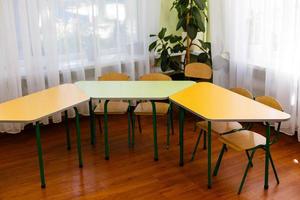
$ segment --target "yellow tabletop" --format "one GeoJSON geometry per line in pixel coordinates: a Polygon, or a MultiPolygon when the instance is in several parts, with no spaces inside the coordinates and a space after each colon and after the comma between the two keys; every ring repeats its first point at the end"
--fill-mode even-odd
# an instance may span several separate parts
{"type": "Polygon", "coordinates": [[[49,116],[55,113],[60,112],[74,106],[86,101],[90,99],[85,94],[85,93],[72,84],[64,84],[58,86],[41,91],[0,104],[0,122],[33,122],[38,120],[44,117],[49,116]]]}
{"type": "Polygon", "coordinates": [[[201,82],[193,85],[181,91],[170,96],[171,101],[178,105],[195,114],[207,120],[212,121],[237,121],[244,122],[281,121],[287,120],[291,117],[289,114],[282,112],[240,95],[218,86],[211,83],[205,82],[201,82]]]}

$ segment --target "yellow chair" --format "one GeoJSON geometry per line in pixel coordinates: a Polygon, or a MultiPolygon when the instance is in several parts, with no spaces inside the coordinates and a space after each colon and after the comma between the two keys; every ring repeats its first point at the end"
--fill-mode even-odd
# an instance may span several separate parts
{"type": "Polygon", "coordinates": [[[212,76],[212,70],[210,66],[206,64],[202,63],[190,63],[185,66],[185,72],[184,70],[185,77],[199,79],[211,80],[212,76]]]}
{"type": "MultiPolygon", "coordinates": [[[[159,102],[155,102],[156,111],[156,115],[167,115],[167,148],[169,145],[169,139],[170,125],[172,129],[172,134],[174,134],[173,124],[172,115],[172,106],[169,105],[169,103],[159,102]]],[[[151,102],[147,101],[145,102],[139,102],[134,111],[134,113],[137,117],[138,121],[139,132],[141,133],[142,131],[141,127],[140,116],[145,116],[152,115],[152,106],[151,102]]],[[[144,75],[139,78],[140,81],[172,81],[171,77],[167,75],[160,73],[150,73],[144,75]]],[[[133,116],[133,127],[135,127],[135,119],[133,116]]],[[[133,140],[133,145],[134,143],[134,141],[133,140]]],[[[133,139],[134,139],[134,135],[133,137],[133,139]]],[[[134,134],[134,130],[133,133],[134,134]]]]}
{"type": "MultiPolygon", "coordinates": [[[[239,130],[241,131],[234,132],[230,134],[225,134],[220,136],[219,139],[223,144],[223,146],[216,164],[213,175],[216,176],[225,150],[228,147],[236,151],[245,151],[248,158],[248,163],[237,194],[240,194],[247,175],[247,173],[250,167],[253,167],[252,161],[255,151],[260,148],[265,150],[266,141],[265,137],[255,132],[247,130],[239,130]],[[248,153],[251,152],[251,154],[248,153]]],[[[268,96],[259,96],[261,97],[256,97],[256,101],[271,107],[278,110],[283,111],[283,109],[279,102],[272,97],[268,96]]],[[[272,167],[278,185],[279,183],[279,179],[275,167],[271,154],[269,152],[269,156],[272,167]]],[[[278,139],[280,131],[280,124],[279,122],[277,127],[276,134],[270,144],[274,144],[278,139]]]]}
{"type": "MultiPolygon", "coordinates": [[[[130,111],[130,107],[129,102],[119,101],[109,101],[107,107],[107,111],[109,115],[115,115],[124,114],[128,113],[128,143],[130,146],[130,126],[131,120],[130,111]]],[[[130,77],[126,74],[115,72],[108,72],[99,77],[98,78],[99,81],[126,81],[130,80],[130,77]]],[[[104,102],[101,102],[101,100],[94,110],[95,115],[99,115],[98,120],[99,125],[100,133],[102,133],[101,121],[100,116],[103,115],[104,115],[104,102]]]]}
{"type": "MultiPolygon", "coordinates": [[[[194,62],[196,63],[190,63],[185,66],[184,73],[186,78],[198,81],[200,80],[202,81],[206,81],[211,82],[212,80],[212,70],[210,66],[204,63],[200,63],[194,62]]],[[[194,131],[196,131],[197,127],[195,121],[194,131]]],[[[194,120],[197,121],[197,120],[198,119],[194,120]]]]}
{"type": "MultiPolygon", "coordinates": [[[[211,125],[212,133],[214,133],[218,135],[222,135],[223,134],[232,132],[234,130],[239,130],[243,128],[243,126],[238,122],[212,122],[211,125]]],[[[201,129],[197,139],[196,144],[193,151],[191,160],[194,160],[195,155],[202,135],[203,132],[204,134],[203,149],[206,149],[206,133],[208,132],[207,121],[201,121],[196,123],[196,127],[201,129]]],[[[251,92],[244,88],[231,88],[230,90],[236,93],[251,99],[254,99],[254,97],[251,92]]]]}

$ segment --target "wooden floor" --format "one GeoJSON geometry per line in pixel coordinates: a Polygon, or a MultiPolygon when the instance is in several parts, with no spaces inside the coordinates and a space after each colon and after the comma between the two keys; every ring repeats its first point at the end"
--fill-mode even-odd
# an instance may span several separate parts
{"type": "MultiPolygon", "coordinates": [[[[67,152],[65,140],[65,130],[63,124],[56,124],[41,127],[42,141],[45,165],[46,189],[41,189],[40,185],[35,136],[33,129],[27,129],[22,134],[14,135],[0,135],[0,199],[116,199],[223,199],[300,199],[300,165],[292,160],[296,159],[300,161],[300,145],[295,138],[283,135],[279,143],[272,147],[272,154],[277,167],[281,183],[277,186],[272,172],[270,175],[270,185],[267,191],[263,190],[264,170],[264,153],[258,151],[254,159],[254,166],[249,173],[242,194],[238,196],[237,192],[246,164],[245,154],[230,150],[226,153],[218,176],[213,178],[213,189],[207,189],[207,166],[206,151],[199,149],[194,162],[189,161],[191,152],[197,135],[193,130],[193,118],[187,119],[185,129],[185,167],[178,167],[178,161],[179,153],[177,123],[175,118],[176,129],[175,135],[171,137],[171,146],[168,151],[165,147],[165,118],[159,117],[158,123],[159,131],[159,162],[153,161],[153,147],[151,117],[142,117],[143,134],[136,133],[136,145],[134,149],[129,149],[127,145],[127,125],[126,116],[111,116],[109,123],[109,128],[111,157],[109,161],[104,160],[103,138],[97,128],[97,143],[95,147],[90,145],[88,117],[81,117],[82,142],[84,165],[83,169],[78,168],[75,139],[75,124],[72,120],[72,149],[67,152]]],[[[221,147],[217,139],[213,136],[213,167],[221,147]]],[[[262,125],[256,124],[253,129],[259,131],[264,131],[262,125]]]]}

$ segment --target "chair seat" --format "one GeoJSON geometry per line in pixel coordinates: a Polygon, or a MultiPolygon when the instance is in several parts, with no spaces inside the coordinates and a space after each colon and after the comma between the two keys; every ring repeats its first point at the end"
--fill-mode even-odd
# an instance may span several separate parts
{"type": "MultiPolygon", "coordinates": [[[[143,103],[139,103],[135,109],[134,112],[136,115],[152,115],[152,106],[151,102],[141,102],[143,103]]],[[[168,103],[159,102],[155,102],[156,110],[156,114],[159,115],[166,115],[168,113],[169,105],[168,103]]]]}
{"type": "Polygon", "coordinates": [[[243,151],[251,149],[259,145],[265,145],[266,143],[266,138],[263,136],[255,132],[247,130],[241,130],[243,131],[239,131],[232,133],[220,136],[219,139],[221,142],[227,145],[233,149],[237,151],[243,151]]]}
{"type": "MultiPolygon", "coordinates": [[[[235,129],[239,129],[243,128],[241,124],[238,122],[213,122],[212,121],[211,126],[212,131],[218,134],[222,134],[230,131],[235,129]]],[[[208,125],[207,121],[199,121],[201,122],[197,122],[196,126],[202,129],[207,132],[208,132],[208,125]]]]}
{"type": "MultiPolygon", "coordinates": [[[[129,103],[120,101],[109,101],[107,106],[108,108],[108,114],[125,114],[127,112],[129,105],[129,103]]],[[[98,104],[94,111],[95,114],[104,114],[104,102],[102,102],[98,104]]]]}

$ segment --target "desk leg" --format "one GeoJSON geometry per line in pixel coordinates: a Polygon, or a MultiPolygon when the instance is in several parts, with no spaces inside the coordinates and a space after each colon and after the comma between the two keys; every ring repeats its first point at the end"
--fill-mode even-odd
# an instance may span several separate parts
{"type": "Polygon", "coordinates": [[[180,151],[180,156],[179,165],[182,166],[184,165],[184,120],[185,110],[183,108],[179,107],[180,111],[179,116],[180,114],[179,121],[179,135],[180,151]]]}
{"type": "Polygon", "coordinates": [[[133,147],[135,142],[134,135],[134,129],[132,132],[132,142],[131,139],[131,124],[133,123],[132,120],[132,113],[130,105],[131,107],[131,101],[128,101],[129,106],[127,111],[128,123],[128,147],[130,148],[132,144],[132,148],[133,147]]]}
{"type": "Polygon", "coordinates": [[[35,124],[36,138],[38,153],[39,164],[40,176],[41,184],[41,188],[45,188],[46,186],[44,172],[44,168],[42,152],[42,148],[40,138],[40,127],[39,122],[36,122],[35,124]]]}
{"type": "Polygon", "coordinates": [[[79,162],[79,167],[82,168],[83,166],[82,156],[81,147],[81,138],[80,123],[79,115],[78,111],[76,107],[74,107],[74,108],[76,115],[76,126],[77,142],[77,150],[79,162]]]}
{"type": "Polygon", "coordinates": [[[266,138],[265,155],[265,176],[264,185],[264,189],[268,189],[268,183],[269,169],[269,165],[270,149],[270,127],[269,123],[267,123],[266,134],[266,138]]]}
{"type": "Polygon", "coordinates": [[[95,120],[93,108],[92,101],[92,99],[90,99],[89,102],[89,111],[90,127],[91,137],[90,135],[91,139],[91,144],[94,145],[95,143],[95,120]]]}
{"type": "Polygon", "coordinates": [[[208,135],[207,133],[208,139],[207,137],[208,141],[207,139],[208,143],[208,188],[210,189],[212,187],[212,183],[211,168],[211,121],[208,121],[208,135]]]}
{"type": "Polygon", "coordinates": [[[108,160],[109,160],[109,153],[110,155],[109,150],[108,135],[108,115],[107,110],[108,112],[107,108],[109,100],[105,100],[104,107],[104,134],[105,150],[105,159],[108,160]]]}
{"type": "Polygon", "coordinates": [[[170,102],[170,122],[172,133],[173,136],[174,134],[174,128],[173,113],[173,104],[174,103],[170,102]]]}
{"type": "Polygon", "coordinates": [[[68,121],[68,113],[67,109],[64,113],[65,117],[65,123],[66,133],[67,145],[67,149],[70,150],[71,148],[70,133],[68,121]]]}
{"type": "Polygon", "coordinates": [[[157,126],[156,111],[156,106],[154,101],[151,101],[152,106],[152,110],[153,126],[153,132],[154,148],[154,160],[157,161],[158,161],[158,151],[157,136],[157,126]]]}

